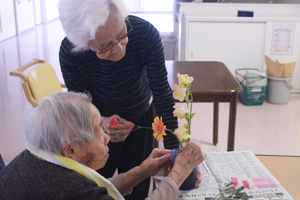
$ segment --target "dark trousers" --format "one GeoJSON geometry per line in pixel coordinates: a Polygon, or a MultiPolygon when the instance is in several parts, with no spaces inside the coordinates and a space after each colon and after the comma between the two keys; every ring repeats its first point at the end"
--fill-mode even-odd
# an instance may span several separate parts
{"type": "MultiPolygon", "coordinates": [[[[141,164],[149,155],[152,151],[153,147],[153,131],[150,129],[138,129],[138,130],[131,132],[124,142],[115,143],[111,142],[108,145],[110,150],[108,160],[104,168],[96,171],[106,178],[112,177],[117,168],[119,174],[127,171],[141,164]]],[[[148,196],[148,192],[150,183],[150,177],[133,188],[132,194],[124,196],[125,199],[130,200],[144,200],[148,196]]],[[[152,127],[153,117],[153,111],[152,107],[141,117],[134,123],[141,126],[152,127]]]]}

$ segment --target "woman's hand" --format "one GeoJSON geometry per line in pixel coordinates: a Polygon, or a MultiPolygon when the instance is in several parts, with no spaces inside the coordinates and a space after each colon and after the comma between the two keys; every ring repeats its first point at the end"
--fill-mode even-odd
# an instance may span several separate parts
{"type": "Polygon", "coordinates": [[[123,181],[127,189],[130,190],[143,180],[151,176],[153,176],[157,174],[161,168],[163,168],[166,176],[169,172],[171,167],[172,167],[171,158],[171,150],[157,149],[156,147],[148,157],[147,159],[142,162],[142,164],[122,174],[123,181]]]}
{"type": "MultiPolygon", "coordinates": [[[[201,149],[198,145],[193,142],[189,142],[185,147],[180,149],[178,152],[174,165],[171,171],[168,176],[173,179],[176,184],[177,184],[178,188],[181,186],[184,181],[196,166],[197,166],[205,159],[206,155],[201,149]]],[[[199,184],[201,182],[199,170],[198,171],[199,178],[198,178],[195,184],[195,186],[199,184]]]]}
{"type": "Polygon", "coordinates": [[[171,156],[171,150],[168,150],[155,148],[152,152],[147,158],[147,159],[143,161],[143,162],[140,166],[145,172],[145,178],[156,175],[160,170],[162,167],[164,170],[164,176],[167,176],[169,173],[172,167],[171,156]]]}
{"type": "Polygon", "coordinates": [[[110,138],[110,141],[113,142],[121,142],[125,140],[133,128],[134,126],[135,125],[131,122],[126,120],[115,114],[116,115],[114,115],[110,117],[103,117],[102,115],[102,120],[101,124],[103,129],[107,134],[110,138]],[[112,120],[116,120],[118,118],[121,122],[116,125],[117,126],[112,126],[111,122],[112,120]]]}
{"type": "Polygon", "coordinates": [[[199,187],[198,186],[201,182],[202,181],[201,178],[201,172],[199,167],[197,167],[197,172],[195,184],[195,187],[199,187]]]}

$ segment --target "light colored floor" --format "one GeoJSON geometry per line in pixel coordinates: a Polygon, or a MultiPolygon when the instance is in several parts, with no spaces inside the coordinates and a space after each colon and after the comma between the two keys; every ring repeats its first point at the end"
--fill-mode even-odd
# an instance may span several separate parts
{"type": "MultiPolygon", "coordinates": [[[[60,43],[64,36],[58,20],[48,23],[48,26],[41,26],[23,33],[18,37],[14,37],[0,43],[0,151],[6,164],[7,164],[20,152],[25,148],[25,137],[23,125],[27,112],[33,108],[26,100],[19,78],[8,76],[10,71],[28,62],[34,58],[40,58],[49,61],[54,67],[60,80],[63,81],[59,67],[58,54],[60,43]]],[[[271,104],[266,102],[261,106],[245,106],[239,102],[237,110],[235,150],[248,150],[252,151],[256,154],[281,155],[295,155],[300,156],[300,96],[292,96],[288,104],[281,105],[271,104]]],[[[212,104],[206,103],[198,103],[193,106],[193,111],[197,113],[193,119],[192,128],[192,134],[193,140],[200,144],[203,150],[208,152],[213,151],[227,151],[227,140],[229,103],[221,103],[219,114],[219,142],[215,147],[212,143],[212,104]]]]}

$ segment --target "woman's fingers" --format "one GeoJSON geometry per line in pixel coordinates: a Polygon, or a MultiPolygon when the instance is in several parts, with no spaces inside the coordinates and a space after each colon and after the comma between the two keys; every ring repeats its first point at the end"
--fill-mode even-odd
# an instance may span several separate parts
{"type": "Polygon", "coordinates": [[[199,167],[197,169],[197,174],[195,183],[195,187],[197,187],[201,182],[201,173],[199,167]]]}
{"type": "Polygon", "coordinates": [[[112,115],[114,116],[108,117],[105,120],[102,124],[103,130],[109,135],[111,142],[121,142],[125,140],[131,131],[134,126],[135,125],[131,122],[124,119],[117,115],[112,115]]]}

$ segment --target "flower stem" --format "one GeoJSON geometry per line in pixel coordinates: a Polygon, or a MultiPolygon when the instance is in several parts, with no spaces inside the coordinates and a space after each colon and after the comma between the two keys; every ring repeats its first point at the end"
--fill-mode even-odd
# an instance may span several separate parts
{"type": "MultiPolygon", "coordinates": [[[[130,132],[130,133],[136,130],[143,128],[148,129],[153,129],[149,127],[138,126],[134,125],[135,129],[132,129],[130,132]]],[[[124,136],[130,134],[128,133],[126,134],[117,134],[112,138],[115,139],[116,139],[116,138],[124,136]]],[[[123,121],[122,123],[119,124],[122,124],[123,123],[124,125],[123,121]]]]}
{"type": "Polygon", "coordinates": [[[190,99],[191,104],[190,105],[190,111],[189,126],[189,133],[191,133],[191,126],[192,112],[193,97],[191,90],[190,91],[190,87],[188,88],[190,99]]]}
{"type": "MultiPolygon", "coordinates": [[[[193,96],[191,91],[190,89],[190,85],[188,85],[186,89],[187,89],[187,93],[186,97],[187,95],[186,103],[187,101],[187,106],[189,109],[189,116],[187,121],[188,123],[188,133],[191,134],[191,126],[192,112],[193,96]],[[189,104],[190,102],[190,106],[189,104]]],[[[188,142],[190,140],[189,138],[188,142]]]]}
{"type": "MultiPolygon", "coordinates": [[[[149,129],[153,130],[152,127],[139,126],[135,125],[134,126],[135,129],[132,129],[130,132],[130,133],[139,129],[149,129]]],[[[122,136],[128,135],[129,133],[127,134],[117,134],[112,138],[115,139],[122,136]]],[[[165,128],[165,131],[169,131],[169,132],[173,133],[173,131],[171,129],[165,128]]],[[[121,122],[121,120],[117,118],[117,120],[120,124],[124,124],[125,123],[121,122]]],[[[182,142],[179,142],[181,148],[184,146],[180,143],[182,142]]],[[[179,141],[179,140],[176,134],[174,134],[176,137],[178,141],[179,141]]]]}
{"type": "Polygon", "coordinates": [[[128,133],[126,134],[118,134],[114,135],[113,139],[117,139],[116,138],[124,136],[130,134],[128,133]]]}
{"type": "Polygon", "coordinates": [[[136,130],[144,128],[145,129],[151,129],[152,131],[152,128],[151,127],[147,127],[134,125],[135,129],[133,129],[129,132],[132,132],[136,130]]]}

